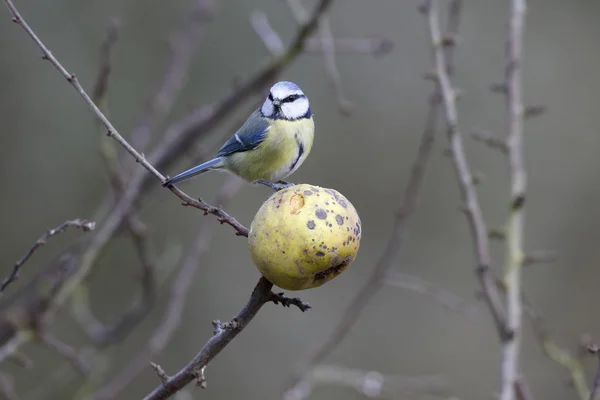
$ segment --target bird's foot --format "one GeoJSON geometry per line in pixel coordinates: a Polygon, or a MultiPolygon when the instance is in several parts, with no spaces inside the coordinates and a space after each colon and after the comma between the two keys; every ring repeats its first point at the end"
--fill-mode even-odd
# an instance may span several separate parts
{"type": "Polygon", "coordinates": [[[264,180],[258,180],[256,183],[264,185],[274,190],[274,191],[278,191],[295,185],[295,184],[281,180],[277,182],[272,182],[264,180]]]}

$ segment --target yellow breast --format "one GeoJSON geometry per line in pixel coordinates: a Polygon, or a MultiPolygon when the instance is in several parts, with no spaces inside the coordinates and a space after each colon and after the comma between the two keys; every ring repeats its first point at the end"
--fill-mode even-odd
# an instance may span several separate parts
{"type": "Polygon", "coordinates": [[[273,182],[279,181],[290,175],[300,167],[310,152],[313,144],[314,134],[314,122],[312,117],[293,121],[281,120],[274,120],[266,133],[264,141],[256,148],[245,152],[235,153],[228,157],[226,163],[227,168],[247,181],[266,180],[273,182]]]}

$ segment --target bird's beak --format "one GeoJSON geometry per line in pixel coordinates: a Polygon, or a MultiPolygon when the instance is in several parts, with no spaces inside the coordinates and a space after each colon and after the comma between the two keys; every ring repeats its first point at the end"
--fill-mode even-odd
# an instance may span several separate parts
{"type": "Polygon", "coordinates": [[[279,108],[281,105],[281,101],[279,100],[273,100],[272,102],[275,107],[279,108]]]}

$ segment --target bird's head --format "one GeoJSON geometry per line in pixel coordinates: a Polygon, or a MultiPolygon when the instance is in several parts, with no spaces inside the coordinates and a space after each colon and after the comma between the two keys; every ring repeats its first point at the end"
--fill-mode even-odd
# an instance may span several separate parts
{"type": "Polygon", "coordinates": [[[267,118],[275,119],[294,120],[311,117],[311,112],[308,100],[300,88],[294,83],[286,81],[281,81],[272,86],[267,98],[260,109],[263,116],[267,118]]]}

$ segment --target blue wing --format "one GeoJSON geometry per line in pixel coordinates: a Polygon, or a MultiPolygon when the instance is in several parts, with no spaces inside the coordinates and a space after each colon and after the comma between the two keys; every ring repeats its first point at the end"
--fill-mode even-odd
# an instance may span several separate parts
{"type": "Polygon", "coordinates": [[[229,155],[233,153],[247,151],[255,148],[261,144],[264,139],[269,126],[268,120],[261,115],[259,110],[256,110],[246,121],[234,135],[222,146],[217,154],[217,157],[221,157],[229,155]]]}

